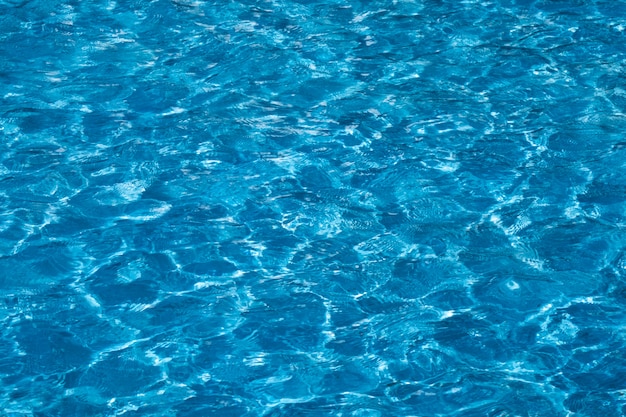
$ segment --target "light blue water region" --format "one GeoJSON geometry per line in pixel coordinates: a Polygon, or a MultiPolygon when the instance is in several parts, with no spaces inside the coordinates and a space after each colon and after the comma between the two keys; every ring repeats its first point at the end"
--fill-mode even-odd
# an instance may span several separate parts
{"type": "Polygon", "coordinates": [[[420,416],[573,416],[614,417],[626,415],[626,2],[614,0],[385,1],[1,0],[0,7],[0,415],[9,417],[86,416],[420,416]]]}

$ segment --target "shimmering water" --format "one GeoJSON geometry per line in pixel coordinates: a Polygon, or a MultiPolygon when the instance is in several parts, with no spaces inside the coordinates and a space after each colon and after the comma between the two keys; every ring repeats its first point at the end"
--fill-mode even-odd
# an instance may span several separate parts
{"type": "Polygon", "coordinates": [[[441,1],[274,1],[128,0],[114,1],[2,0],[0,4],[0,405],[2,416],[623,416],[626,406],[626,2],[597,0],[441,1]]]}

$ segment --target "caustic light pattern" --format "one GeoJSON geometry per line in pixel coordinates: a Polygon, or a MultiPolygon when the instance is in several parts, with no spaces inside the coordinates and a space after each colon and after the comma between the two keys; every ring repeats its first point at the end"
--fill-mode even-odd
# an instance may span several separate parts
{"type": "Polygon", "coordinates": [[[0,6],[0,407],[3,416],[493,416],[624,416],[626,412],[626,2],[581,0],[423,1],[340,1],[2,0],[0,6]]]}

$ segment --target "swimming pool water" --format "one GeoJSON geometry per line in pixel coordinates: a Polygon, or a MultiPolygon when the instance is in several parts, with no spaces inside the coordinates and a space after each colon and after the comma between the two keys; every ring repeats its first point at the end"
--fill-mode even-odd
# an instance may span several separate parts
{"type": "Polygon", "coordinates": [[[594,0],[410,1],[269,1],[133,0],[106,1],[1,0],[0,7],[0,405],[3,416],[626,416],[626,2],[594,0]]]}

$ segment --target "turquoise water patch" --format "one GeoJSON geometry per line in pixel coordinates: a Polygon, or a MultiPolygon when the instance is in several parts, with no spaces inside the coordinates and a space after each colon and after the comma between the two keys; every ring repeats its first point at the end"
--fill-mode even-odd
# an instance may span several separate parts
{"type": "Polygon", "coordinates": [[[620,2],[556,1],[227,2],[180,0],[87,2],[0,0],[0,407],[6,416],[499,416],[620,416],[626,414],[625,306],[626,126],[626,6],[620,2]]]}

